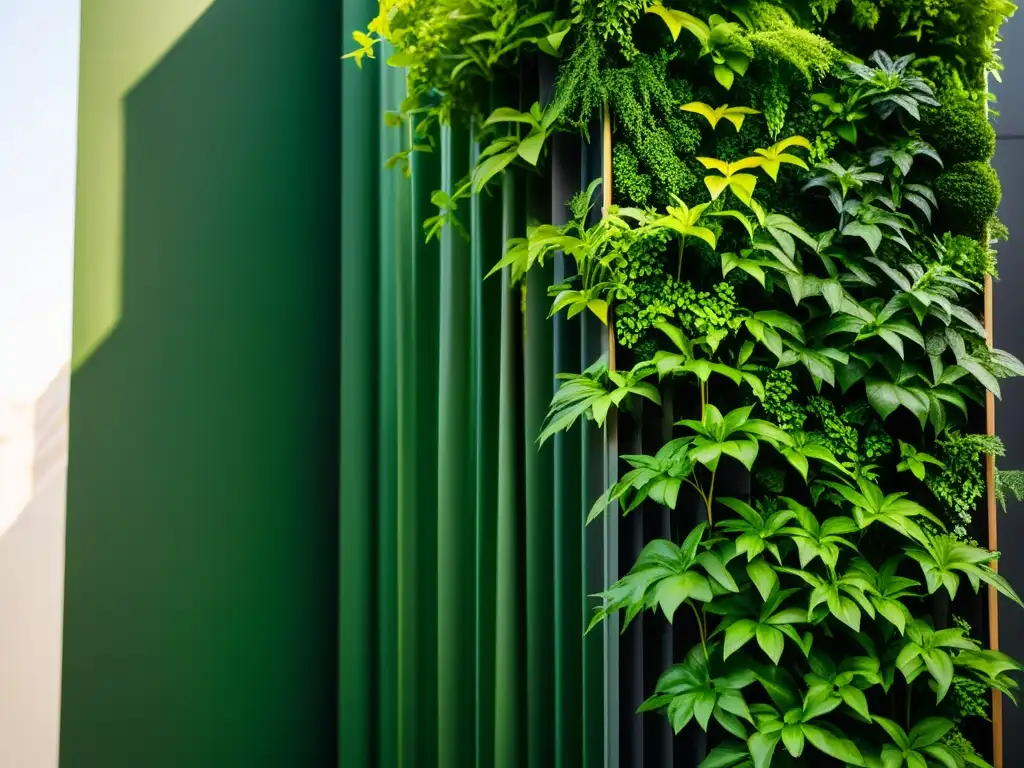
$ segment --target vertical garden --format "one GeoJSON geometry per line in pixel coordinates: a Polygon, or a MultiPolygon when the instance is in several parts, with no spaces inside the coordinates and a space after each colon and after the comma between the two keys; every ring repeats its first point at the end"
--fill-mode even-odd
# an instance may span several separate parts
{"type": "MultiPolygon", "coordinates": [[[[1002,447],[987,418],[1004,378],[1024,374],[1020,360],[991,346],[990,290],[1006,229],[995,215],[1000,201],[989,80],[1000,75],[999,27],[1016,9],[1007,0],[702,0],[648,4],[642,0],[384,0],[348,55],[364,71],[387,62],[386,87],[402,91],[401,107],[387,112],[388,174],[416,174],[419,161],[466,136],[466,162],[449,163],[429,200],[410,203],[422,220],[418,259],[440,239],[441,264],[420,266],[458,289],[417,301],[415,278],[401,290],[413,312],[442,318],[439,349],[416,348],[410,360],[440,359],[440,406],[452,410],[451,351],[464,341],[503,349],[551,338],[537,323],[542,314],[557,324],[556,380],[535,367],[478,376],[471,384],[499,408],[525,397],[527,445],[497,444],[488,464],[457,441],[469,429],[441,412],[438,443],[488,482],[536,495],[546,472],[576,484],[586,506],[551,504],[552,527],[615,523],[610,572],[590,601],[590,634],[621,628],[615,650],[605,649],[604,727],[616,733],[579,765],[599,765],[614,750],[614,763],[726,768],[777,766],[956,767],[1001,763],[990,720],[1002,697],[1014,699],[1019,662],[994,649],[989,591],[1021,601],[997,571],[990,511],[997,496],[1024,491],[1020,473],[994,471],[1002,447]],[[459,299],[466,281],[484,282],[508,323],[465,330],[472,337],[444,336],[445,318],[478,311],[459,299]],[[481,270],[455,258],[487,212],[518,205],[481,270]],[[585,429],[569,460],[564,447],[535,461],[536,452],[585,429]],[[530,403],[542,390],[548,416],[530,420],[530,403]],[[540,188],[565,198],[534,205],[540,188]],[[577,463],[607,462],[589,475],[577,463]],[[604,172],[587,174],[597,157],[604,172]],[[604,452],[592,448],[602,429],[604,452]]],[[[500,550],[495,561],[456,565],[459,524],[444,505],[466,503],[456,468],[436,478],[438,611],[474,573],[483,603],[498,601],[498,622],[468,640],[443,621],[427,647],[435,663],[432,706],[440,707],[439,764],[460,765],[445,718],[458,719],[453,698],[516,683],[518,634],[545,633],[569,608],[541,565],[527,563],[526,604],[552,602],[548,614],[530,609],[501,622],[503,568],[516,570],[520,550],[500,550]],[[437,680],[475,648],[476,677],[460,688],[437,680]]],[[[589,706],[566,691],[551,702],[553,723],[527,707],[528,762],[502,724],[523,714],[492,689],[488,746],[476,725],[475,764],[570,765],[549,759],[535,729],[553,728],[553,746],[570,720],[561,709],[589,706]]],[[[513,508],[498,505],[491,525],[515,527],[513,508]]]]}

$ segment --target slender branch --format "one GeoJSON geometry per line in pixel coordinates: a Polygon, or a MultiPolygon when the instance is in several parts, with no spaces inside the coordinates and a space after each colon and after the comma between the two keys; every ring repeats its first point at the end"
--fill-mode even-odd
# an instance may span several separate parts
{"type": "Polygon", "coordinates": [[[692,601],[686,600],[687,604],[691,607],[695,617],[700,635],[701,643],[704,652],[705,660],[708,657],[706,639],[705,627],[700,615],[698,612],[696,607],[692,601]]]}
{"type": "Polygon", "coordinates": [[[681,281],[681,272],[682,268],[685,237],[681,236],[679,240],[678,255],[677,272],[676,281],[679,282],[681,281]]]}
{"type": "Polygon", "coordinates": [[[712,510],[712,505],[714,493],[714,489],[717,472],[717,465],[716,469],[712,472],[709,490],[704,500],[705,500],[708,522],[710,528],[714,527],[713,515],[712,510]]]}
{"type": "Polygon", "coordinates": [[[711,519],[711,498],[710,493],[713,493],[714,479],[714,474],[713,472],[711,487],[708,493],[705,492],[702,486],[691,478],[683,478],[684,481],[696,490],[701,500],[705,505],[708,512],[709,524],[712,524],[711,519]]]}
{"type": "Polygon", "coordinates": [[[705,495],[701,486],[691,478],[687,477],[682,479],[697,491],[703,501],[705,499],[705,495]]]}

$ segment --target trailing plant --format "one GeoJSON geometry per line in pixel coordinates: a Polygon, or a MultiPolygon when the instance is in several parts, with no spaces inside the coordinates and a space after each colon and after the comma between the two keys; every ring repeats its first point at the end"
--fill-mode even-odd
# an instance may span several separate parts
{"type": "Polygon", "coordinates": [[[927,479],[927,486],[940,504],[945,517],[957,537],[965,539],[978,502],[985,494],[985,482],[983,474],[983,458],[986,454],[994,457],[1003,456],[1002,442],[984,435],[965,434],[950,429],[936,444],[938,458],[941,462],[941,471],[927,479]]]}

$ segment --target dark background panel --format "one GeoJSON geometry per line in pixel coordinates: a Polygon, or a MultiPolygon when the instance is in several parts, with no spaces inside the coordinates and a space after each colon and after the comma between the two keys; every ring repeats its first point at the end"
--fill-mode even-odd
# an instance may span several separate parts
{"type": "MultiPolygon", "coordinates": [[[[1024,232],[1024,81],[1019,74],[1024,68],[1024,19],[1018,17],[1006,24],[1001,52],[1006,66],[1003,82],[992,84],[998,99],[995,108],[1001,115],[994,120],[999,138],[994,161],[1003,185],[1003,197],[999,215],[1011,231],[1010,241],[998,245],[1000,279],[994,285],[994,338],[997,346],[1024,358],[1024,232]]],[[[1024,380],[1012,379],[1002,382],[1002,399],[996,406],[996,429],[1006,445],[1006,455],[997,465],[1004,469],[1024,468],[1024,380]]],[[[1002,553],[999,569],[1019,591],[1024,584],[1024,506],[1011,499],[1008,514],[998,513],[999,545],[1002,553]]],[[[1024,612],[1018,606],[1001,597],[999,607],[1000,648],[1016,658],[1024,658],[1024,612]]],[[[1024,711],[1004,700],[1004,766],[1024,765],[1024,711]]]]}
{"type": "Polygon", "coordinates": [[[339,4],[333,0],[217,0],[156,67],[125,96],[124,305],[120,325],[73,375],[72,387],[61,755],[63,768],[233,768],[334,765],[336,747],[339,184],[339,4]]]}
{"type": "Polygon", "coordinates": [[[995,107],[999,114],[993,120],[999,137],[1019,136],[1024,138],[1024,80],[1021,76],[1024,71],[1024,19],[1020,13],[1005,24],[1002,31],[1003,42],[999,46],[999,52],[1006,70],[1001,74],[1003,82],[992,82],[991,88],[998,98],[998,102],[995,107]]]}
{"type": "MultiPolygon", "coordinates": [[[[1024,234],[1024,157],[1024,139],[998,140],[994,163],[1001,177],[1004,195],[999,215],[1011,230],[1011,242],[999,245],[999,280],[994,285],[994,338],[997,346],[1024,358],[1024,250],[1021,245],[1024,234]]],[[[1004,469],[1024,468],[1024,379],[1012,379],[1002,382],[1002,399],[996,406],[996,429],[1006,445],[1006,456],[999,460],[998,466],[1004,469]]],[[[999,513],[998,524],[999,544],[1002,554],[999,563],[1000,572],[1020,591],[1024,586],[1024,506],[1012,499],[1008,503],[1009,514],[999,513]]],[[[1024,658],[1024,610],[1008,600],[999,599],[1000,648],[1016,658],[1024,658]]],[[[1024,765],[1024,713],[1007,700],[1004,704],[1004,747],[1007,766],[1024,765]]]]}

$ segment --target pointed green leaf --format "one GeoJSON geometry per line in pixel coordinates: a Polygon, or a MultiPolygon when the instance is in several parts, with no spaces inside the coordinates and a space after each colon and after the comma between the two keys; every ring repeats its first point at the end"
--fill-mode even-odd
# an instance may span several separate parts
{"type": "Polygon", "coordinates": [[[762,598],[762,600],[767,601],[772,593],[779,586],[778,576],[773,568],[762,558],[758,558],[748,563],[746,569],[748,574],[762,598]]]}

